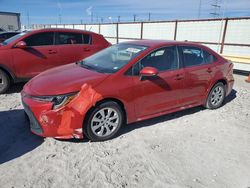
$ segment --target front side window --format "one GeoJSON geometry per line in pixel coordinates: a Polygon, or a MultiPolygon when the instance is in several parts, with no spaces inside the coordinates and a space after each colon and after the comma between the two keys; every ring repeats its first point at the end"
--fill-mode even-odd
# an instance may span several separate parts
{"type": "Polygon", "coordinates": [[[121,68],[127,64],[141,53],[148,47],[144,46],[143,46],[131,44],[117,44],[103,50],[87,58],[80,62],[80,65],[85,68],[99,72],[106,73],[114,73],[121,69],[121,68]]]}
{"type": "Polygon", "coordinates": [[[40,46],[53,45],[54,41],[54,32],[43,32],[45,33],[41,33],[35,34],[30,36],[23,40],[26,42],[27,46],[40,46]]]}
{"type": "Polygon", "coordinates": [[[161,72],[169,70],[173,70],[178,69],[178,55],[177,50],[175,46],[170,46],[172,47],[167,47],[156,50],[145,57],[135,65],[133,66],[132,70],[132,74],[135,75],[139,75],[140,70],[144,67],[152,67],[156,68],[159,72],[161,72]]]}

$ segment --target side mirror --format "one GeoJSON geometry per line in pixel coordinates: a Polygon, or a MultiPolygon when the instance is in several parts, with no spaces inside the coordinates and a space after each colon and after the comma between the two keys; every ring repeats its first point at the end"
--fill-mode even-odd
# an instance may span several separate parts
{"type": "Polygon", "coordinates": [[[140,72],[140,76],[143,77],[153,77],[158,75],[158,70],[156,68],[150,67],[144,67],[140,72]]]}
{"type": "Polygon", "coordinates": [[[26,42],[22,41],[20,41],[14,46],[17,48],[23,49],[27,48],[27,46],[26,42]]]}

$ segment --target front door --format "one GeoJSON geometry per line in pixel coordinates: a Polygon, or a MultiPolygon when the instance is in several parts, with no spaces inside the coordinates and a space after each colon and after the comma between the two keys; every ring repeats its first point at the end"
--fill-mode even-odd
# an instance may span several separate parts
{"type": "Polygon", "coordinates": [[[135,106],[137,118],[142,118],[145,116],[151,115],[173,109],[179,107],[179,98],[182,93],[182,84],[184,73],[183,69],[179,69],[179,60],[177,51],[177,47],[172,46],[170,47],[165,47],[157,50],[151,53],[144,58],[134,66],[133,74],[139,75],[133,77],[135,86],[134,92],[136,96],[136,102],[135,106]],[[145,78],[140,79],[139,72],[143,67],[152,67],[156,68],[159,72],[158,76],[153,77],[145,78]]]}
{"type": "Polygon", "coordinates": [[[15,68],[16,76],[22,78],[27,78],[32,77],[52,67],[57,64],[59,59],[58,58],[57,49],[55,45],[54,44],[54,33],[52,32],[44,32],[42,33],[36,34],[29,36],[22,40],[27,43],[27,48],[24,49],[14,48],[11,49],[12,52],[13,62],[15,68]]]}

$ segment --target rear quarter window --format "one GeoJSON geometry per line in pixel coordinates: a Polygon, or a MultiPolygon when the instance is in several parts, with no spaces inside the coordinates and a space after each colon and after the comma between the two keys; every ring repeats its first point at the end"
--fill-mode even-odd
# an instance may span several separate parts
{"type": "Polygon", "coordinates": [[[207,64],[215,62],[217,59],[215,56],[204,50],[203,49],[203,54],[205,63],[207,63],[207,64]]]}
{"type": "Polygon", "coordinates": [[[83,42],[83,44],[91,44],[91,36],[88,34],[82,34],[83,42]]]}

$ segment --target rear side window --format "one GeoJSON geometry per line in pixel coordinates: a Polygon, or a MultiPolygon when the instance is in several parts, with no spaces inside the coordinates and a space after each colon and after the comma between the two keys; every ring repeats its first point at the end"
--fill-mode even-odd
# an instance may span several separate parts
{"type": "Polygon", "coordinates": [[[26,42],[27,46],[38,46],[53,45],[54,41],[54,33],[52,32],[45,32],[43,33],[35,34],[31,36],[30,36],[23,40],[26,42]]]}
{"type": "Polygon", "coordinates": [[[214,62],[216,58],[212,55],[206,51],[205,51],[200,48],[188,46],[184,46],[180,49],[182,49],[183,58],[185,67],[189,67],[198,65],[207,64],[214,62]]]}
{"type": "Polygon", "coordinates": [[[71,44],[89,44],[90,40],[90,36],[88,35],[83,34],[79,33],[77,33],[61,32],[57,34],[57,40],[56,44],[60,45],[71,44]]]}

